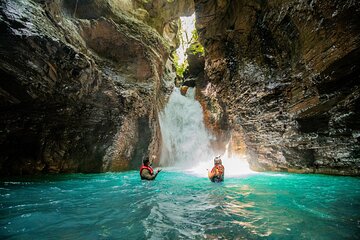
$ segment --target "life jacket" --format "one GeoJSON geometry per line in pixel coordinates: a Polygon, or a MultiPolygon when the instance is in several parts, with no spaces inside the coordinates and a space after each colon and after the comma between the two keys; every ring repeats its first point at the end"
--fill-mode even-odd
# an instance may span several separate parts
{"type": "Polygon", "coordinates": [[[144,169],[147,169],[150,173],[152,176],[154,174],[154,170],[149,166],[142,165],[140,169],[140,177],[142,172],[144,169]]]}
{"type": "Polygon", "coordinates": [[[218,175],[216,175],[211,179],[209,179],[213,182],[220,182],[224,181],[224,166],[220,164],[221,165],[216,165],[213,167],[211,171],[212,173],[216,172],[216,168],[218,171],[218,175]]]}

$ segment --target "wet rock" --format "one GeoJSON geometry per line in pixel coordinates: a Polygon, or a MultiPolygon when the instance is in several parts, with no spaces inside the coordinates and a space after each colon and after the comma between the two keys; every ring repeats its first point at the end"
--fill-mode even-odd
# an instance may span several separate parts
{"type": "Polygon", "coordinates": [[[184,96],[185,96],[189,87],[185,85],[184,85],[180,87],[180,93],[184,96]]]}
{"type": "Polygon", "coordinates": [[[196,80],[194,79],[185,79],[182,85],[184,86],[191,87],[196,87],[196,80]]]}
{"type": "MultiPolygon", "coordinates": [[[[245,143],[247,153],[250,157],[250,164],[253,169],[263,171],[267,170],[299,172],[310,172],[349,175],[360,175],[359,121],[359,38],[359,17],[360,5],[352,1],[337,2],[315,1],[268,1],[264,2],[246,1],[203,1],[199,0],[195,2],[197,26],[201,42],[206,50],[205,65],[205,81],[207,85],[203,87],[202,91],[206,97],[202,105],[212,114],[222,116],[226,113],[229,127],[221,131],[241,132],[241,142],[245,143]]],[[[217,126],[222,118],[213,116],[209,126],[217,126]]]]}
{"type": "Polygon", "coordinates": [[[161,141],[157,113],[164,105],[174,78],[168,59],[170,49],[163,37],[143,20],[138,13],[135,1],[65,1],[30,1],[12,0],[0,2],[0,28],[2,33],[0,37],[0,73],[2,77],[0,84],[0,175],[16,175],[55,172],[97,172],[136,169],[145,155],[159,155],[161,141]]]}
{"type": "Polygon", "coordinates": [[[205,60],[204,53],[199,51],[194,52],[190,49],[195,48],[196,50],[201,47],[202,49],[202,46],[198,45],[200,44],[196,42],[191,44],[190,48],[188,48],[186,52],[187,56],[188,65],[189,65],[187,69],[184,73],[184,77],[190,79],[194,78],[198,80],[198,85],[203,86],[202,81],[203,81],[203,77],[205,64],[205,60]]]}
{"type": "Polygon", "coordinates": [[[148,17],[146,21],[149,25],[153,27],[161,34],[164,32],[164,27],[169,23],[173,22],[173,20],[179,19],[180,16],[191,16],[194,12],[194,1],[192,0],[173,1],[165,0],[157,0],[149,1],[135,0],[137,8],[141,8],[148,12],[148,17]]]}

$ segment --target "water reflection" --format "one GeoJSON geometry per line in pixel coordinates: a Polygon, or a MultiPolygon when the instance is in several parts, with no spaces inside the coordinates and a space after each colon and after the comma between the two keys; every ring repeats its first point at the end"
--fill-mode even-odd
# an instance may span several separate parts
{"type": "Polygon", "coordinates": [[[213,206],[209,215],[211,218],[205,232],[206,237],[212,239],[219,238],[232,239],[237,238],[256,239],[259,237],[263,237],[270,236],[272,232],[266,227],[267,220],[259,216],[255,213],[256,203],[248,197],[256,191],[250,185],[244,184],[232,184],[223,183],[219,184],[213,184],[213,186],[209,192],[207,200],[211,206],[213,206]]]}

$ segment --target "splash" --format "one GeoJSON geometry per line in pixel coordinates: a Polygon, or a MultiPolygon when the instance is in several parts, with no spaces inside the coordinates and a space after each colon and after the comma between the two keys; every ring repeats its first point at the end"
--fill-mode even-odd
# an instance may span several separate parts
{"type": "MultiPolygon", "coordinates": [[[[225,150],[224,154],[220,155],[223,164],[225,168],[225,178],[230,177],[237,177],[245,175],[247,175],[255,173],[254,171],[250,170],[246,155],[242,155],[231,153],[230,148],[231,139],[230,139],[226,146],[226,150],[225,150]]],[[[207,174],[207,170],[211,170],[213,166],[213,157],[211,161],[207,161],[201,162],[189,171],[191,173],[198,176],[204,176],[204,170],[207,174]]]]}
{"type": "MultiPolygon", "coordinates": [[[[213,165],[213,160],[216,155],[210,144],[214,137],[209,134],[204,124],[203,117],[203,112],[200,104],[195,98],[195,88],[189,88],[187,92],[186,96],[181,95],[179,89],[175,88],[165,108],[159,115],[163,143],[160,164],[161,166],[172,167],[176,169],[180,169],[194,175],[202,177],[207,176],[207,171],[212,169],[213,165]]],[[[226,150],[221,156],[225,170],[226,177],[233,177],[252,173],[245,156],[232,154],[230,150],[230,140],[226,146],[226,150]]]]}
{"type": "Polygon", "coordinates": [[[214,157],[214,154],[210,147],[210,143],[211,137],[205,127],[203,120],[203,114],[201,106],[199,102],[195,100],[195,88],[189,88],[186,95],[186,96],[181,95],[179,89],[175,88],[173,92],[170,96],[169,101],[164,110],[159,116],[163,143],[162,154],[160,161],[161,166],[171,166],[183,169],[189,169],[199,162],[205,162],[214,157]]]}

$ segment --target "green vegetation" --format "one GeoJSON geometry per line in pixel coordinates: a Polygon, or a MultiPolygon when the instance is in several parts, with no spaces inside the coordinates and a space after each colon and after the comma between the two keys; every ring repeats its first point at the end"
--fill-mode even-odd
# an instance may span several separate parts
{"type": "Polygon", "coordinates": [[[187,68],[188,67],[188,63],[186,59],[181,65],[179,62],[179,58],[178,54],[174,51],[172,54],[172,55],[174,62],[176,70],[176,74],[181,78],[183,78],[183,74],[187,68]]]}
{"type": "Polygon", "coordinates": [[[205,52],[204,53],[204,48],[201,44],[198,39],[198,34],[196,29],[195,28],[192,32],[192,37],[190,43],[190,45],[187,52],[189,52],[194,55],[199,54],[202,56],[204,56],[205,52]]]}
{"type": "Polygon", "coordinates": [[[202,45],[200,44],[202,43],[196,42],[195,43],[191,43],[190,47],[189,45],[189,51],[192,52],[190,53],[194,55],[199,54],[202,56],[204,56],[204,49],[202,45]]]}
{"type": "MultiPolygon", "coordinates": [[[[196,30],[197,29],[195,29],[191,31],[191,35],[185,30],[187,29],[180,28],[180,30],[178,34],[180,34],[180,45],[179,49],[184,51],[185,57],[188,55],[204,56],[205,54],[204,48],[199,41],[199,36],[196,30]],[[190,35],[191,37],[188,36],[190,35]]],[[[176,71],[176,75],[181,79],[184,77],[184,73],[188,67],[189,65],[187,59],[183,63],[181,60],[182,55],[179,56],[179,51],[173,51],[172,56],[175,66],[176,71]]],[[[183,51],[180,51],[180,55],[181,53],[183,51]]]]}
{"type": "MultiPolygon", "coordinates": [[[[186,53],[188,54],[204,56],[205,53],[204,48],[201,44],[198,39],[198,34],[195,28],[192,32],[192,35],[190,41],[187,43],[189,47],[187,48],[186,53]]],[[[182,63],[179,62],[179,58],[178,54],[174,51],[172,54],[176,70],[176,73],[178,77],[183,78],[183,75],[186,70],[188,66],[188,61],[186,60],[182,63]]],[[[181,41],[184,41],[184,39],[181,39],[181,41]]],[[[186,44],[185,42],[185,44],[183,43],[185,46],[186,44]]]]}

